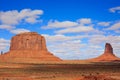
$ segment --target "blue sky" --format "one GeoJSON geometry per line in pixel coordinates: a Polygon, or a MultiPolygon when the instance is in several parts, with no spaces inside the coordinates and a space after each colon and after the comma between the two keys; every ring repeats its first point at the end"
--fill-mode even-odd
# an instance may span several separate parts
{"type": "Polygon", "coordinates": [[[43,35],[46,38],[48,50],[54,54],[55,55],[63,59],[83,59],[92,58],[97,56],[103,53],[105,43],[107,42],[111,43],[114,49],[114,53],[118,56],[120,57],[120,53],[119,55],[120,49],[120,1],[118,0],[28,0],[30,1],[24,0],[0,0],[0,51],[4,51],[5,52],[9,50],[9,46],[11,37],[19,33],[26,32],[31,32],[33,31],[43,35]]]}

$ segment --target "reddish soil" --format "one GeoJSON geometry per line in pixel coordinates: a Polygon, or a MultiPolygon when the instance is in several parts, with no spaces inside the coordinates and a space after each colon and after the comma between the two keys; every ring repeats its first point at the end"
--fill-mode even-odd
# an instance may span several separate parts
{"type": "Polygon", "coordinates": [[[0,80],[120,80],[120,63],[97,63],[81,64],[47,64],[49,63],[45,64],[12,64],[14,63],[10,64],[1,63],[2,66],[0,68],[0,80]],[[6,67],[7,66],[9,67],[6,67]]]}

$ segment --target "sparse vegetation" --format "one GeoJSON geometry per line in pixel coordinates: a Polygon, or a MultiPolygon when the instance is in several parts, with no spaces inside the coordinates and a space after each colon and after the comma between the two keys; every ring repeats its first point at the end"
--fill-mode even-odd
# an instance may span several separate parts
{"type": "Polygon", "coordinates": [[[120,63],[103,63],[105,64],[98,63],[82,64],[56,64],[58,63],[54,64],[24,64],[20,63],[22,64],[8,64],[7,66],[11,66],[10,67],[6,67],[6,65],[7,64],[1,64],[2,66],[0,68],[0,80],[120,80],[120,73],[119,75],[120,71],[120,63]]]}

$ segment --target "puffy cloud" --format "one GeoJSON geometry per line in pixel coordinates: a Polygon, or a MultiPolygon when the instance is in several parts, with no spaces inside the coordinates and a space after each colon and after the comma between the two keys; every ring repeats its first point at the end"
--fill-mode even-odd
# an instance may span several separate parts
{"type": "Polygon", "coordinates": [[[6,12],[0,11],[0,16],[1,14],[0,21],[3,25],[4,24],[10,25],[14,25],[18,24],[23,20],[29,23],[33,23],[37,22],[37,20],[40,16],[41,14],[42,16],[43,12],[42,10],[34,10],[28,9],[24,9],[19,12],[17,10],[7,11],[6,12]]]}
{"type": "Polygon", "coordinates": [[[91,19],[89,18],[82,18],[74,22],[72,21],[62,21],[62,22],[55,20],[54,21],[50,20],[47,25],[48,26],[42,26],[42,29],[48,29],[61,28],[68,28],[77,26],[86,24],[90,24],[91,23],[91,19]]]}
{"type": "Polygon", "coordinates": [[[10,45],[10,41],[3,38],[0,38],[0,51],[4,51],[6,48],[7,47],[10,45]]]}
{"type": "Polygon", "coordinates": [[[90,24],[92,22],[90,18],[82,18],[78,20],[77,21],[81,24],[90,24]]]}
{"type": "Polygon", "coordinates": [[[12,33],[17,34],[23,32],[29,32],[29,30],[25,29],[17,29],[16,25],[17,26],[21,24],[26,23],[32,24],[38,22],[42,21],[39,19],[40,17],[43,13],[43,11],[41,10],[34,10],[28,9],[24,9],[20,11],[16,10],[2,11],[0,11],[0,22],[1,26],[0,24],[0,29],[5,29],[11,32],[12,33]]]}
{"type": "Polygon", "coordinates": [[[52,35],[54,36],[50,35],[52,36],[44,34],[43,34],[46,38],[48,41],[49,42],[55,42],[66,41],[74,39],[73,38],[72,36],[59,35],[52,35]]]}
{"type": "Polygon", "coordinates": [[[0,29],[12,30],[10,29],[14,28],[14,26],[6,25],[0,25],[0,29]]]}
{"type": "MultiPolygon", "coordinates": [[[[89,42],[92,43],[96,44],[100,44],[108,42],[112,44],[116,44],[116,45],[120,44],[120,36],[116,36],[108,35],[110,36],[100,35],[93,35],[89,38],[89,42]]],[[[119,47],[120,49],[120,46],[119,47]]]]}
{"type": "Polygon", "coordinates": [[[116,11],[120,11],[120,6],[116,7],[114,7],[109,9],[110,12],[115,13],[116,11]]]}
{"type": "Polygon", "coordinates": [[[99,35],[92,35],[90,38],[90,43],[95,43],[99,44],[108,42],[111,43],[120,43],[119,40],[120,42],[120,36],[111,36],[99,35]]]}
{"type": "Polygon", "coordinates": [[[99,22],[98,25],[103,26],[109,26],[110,24],[110,22],[99,22]]]}
{"type": "Polygon", "coordinates": [[[49,29],[58,28],[63,28],[76,26],[78,25],[78,23],[70,21],[66,21],[60,22],[56,20],[54,21],[49,21],[47,25],[48,26],[44,26],[41,28],[45,29],[49,29]]]}
{"type": "Polygon", "coordinates": [[[30,32],[30,30],[24,29],[13,29],[15,30],[11,30],[10,32],[16,34],[27,32],[30,32]]]}
{"type": "Polygon", "coordinates": [[[115,23],[110,27],[106,30],[116,30],[120,29],[120,22],[116,22],[118,23],[115,23]]]}
{"type": "Polygon", "coordinates": [[[16,17],[18,15],[18,11],[14,10],[13,11],[1,12],[0,13],[1,17],[0,18],[1,23],[11,25],[18,24],[19,19],[16,17]]]}
{"type": "Polygon", "coordinates": [[[55,32],[59,34],[68,33],[77,33],[86,32],[86,33],[94,31],[94,28],[91,26],[76,26],[78,27],[67,28],[60,30],[59,30],[55,32]]]}
{"type": "Polygon", "coordinates": [[[89,42],[93,44],[100,44],[108,42],[108,37],[103,35],[93,35],[89,38],[89,42]]]}

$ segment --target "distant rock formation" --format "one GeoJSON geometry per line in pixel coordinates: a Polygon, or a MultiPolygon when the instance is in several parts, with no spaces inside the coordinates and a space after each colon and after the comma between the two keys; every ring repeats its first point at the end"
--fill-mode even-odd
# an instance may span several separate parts
{"type": "Polygon", "coordinates": [[[109,53],[113,54],[113,49],[110,43],[106,43],[104,53],[107,54],[108,53],[109,55],[109,53]]]}
{"type": "Polygon", "coordinates": [[[26,62],[37,62],[35,63],[42,61],[58,61],[62,60],[60,59],[59,58],[55,56],[47,50],[46,45],[45,38],[37,33],[35,32],[25,32],[27,33],[22,33],[17,35],[13,37],[12,36],[10,47],[10,51],[2,55],[0,55],[0,61],[11,62],[17,62],[17,63],[21,62],[25,63],[24,62],[28,63],[26,62]]]}
{"type": "Polygon", "coordinates": [[[103,54],[100,56],[96,58],[90,60],[95,61],[115,61],[120,60],[120,58],[116,57],[113,52],[113,49],[110,43],[106,43],[105,45],[105,49],[103,54]]]}

